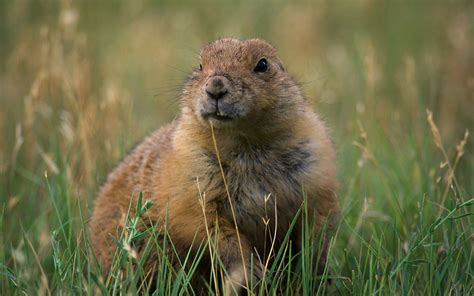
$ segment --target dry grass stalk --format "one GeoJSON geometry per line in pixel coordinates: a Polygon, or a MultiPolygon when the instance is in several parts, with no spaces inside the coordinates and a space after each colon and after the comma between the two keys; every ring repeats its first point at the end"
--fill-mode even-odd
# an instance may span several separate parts
{"type": "Polygon", "coordinates": [[[244,256],[240,234],[238,227],[236,216],[233,205],[229,189],[223,168],[218,148],[213,125],[211,121],[209,121],[210,125],[213,143],[219,165],[220,170],[223,180],[228,200],[232,215],[233,221],[236,231],[237,238],[241,255],[246,286],[249,292],[251,288],[249,285],[248,273],[246,263],[246,259],[244,256]]]}
{"type": "Polygon", "coordinates": [[[433,118],[433,114],[428,108],[426,111],[427,115],[427,119],[431,130],[434,142],[437,147],[443,151],[444,151],[444,149],[442,143],[441,136],[438,128],[434,122],[433,118]]]}

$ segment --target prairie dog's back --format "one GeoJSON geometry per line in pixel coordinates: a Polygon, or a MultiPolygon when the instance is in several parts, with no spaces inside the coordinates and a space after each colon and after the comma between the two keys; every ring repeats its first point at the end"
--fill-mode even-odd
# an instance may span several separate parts
{"type": "Polygon", "coordinates": [[[92,245],[100,262],[106,270],[112,261],[112,256],[116,247],[115,243],[111,240],[111,236],[119,237],[125,222],[125,217],[130,206],[133,207],[130,203],[132,196],[136,198],[140,191],[146,198],[154,194],[151,191],[153,181],[153,177],[159,169],[161,155],[170,151],[172,144],[172,138],[176,123],[172,123],[163,127],[156,131],[135,147],[112,172],[98,194],[95,205],[94,213],[90,222],[91,236],[92,245]]]}

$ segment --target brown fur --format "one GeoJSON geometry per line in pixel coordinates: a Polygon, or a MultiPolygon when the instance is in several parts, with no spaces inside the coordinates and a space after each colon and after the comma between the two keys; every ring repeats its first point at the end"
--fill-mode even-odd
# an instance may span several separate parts
{"type": "MultiPolygon", "coordinates": [[[[182,95],[182,114],[176,121],[158,130],[132,151],[110,175],[98,196],[90,227],[94,250],[106,273],[116,248],[111,236],[118,236],[133,193],[143,192],[144,199],[151,199],[154,203],[147,216],[156,222],[163,221],[168,214],[168,229],[172,240],[178,251],[186,253],[195,239],[194,246],[207,239],[206,225],[196,182],[205,196],[205,210],[208,229],[212,234],[217,226],[220,230],[217,235],[219,254],[231,276],[229,280],[244,284],[244,268],[230,206],[213,143],[210,122],[213,124],[220,157],[233,204],[246,264],[248,271],[251,254],[265,258],[271,243],[266,239],[264,218],[270,219],[269,228],[276,233],[276,247],[281,242],[306,193],[309,211],[318,228],[327,223],[330,228],[339,209],[336,197],[336,182],[334,152],[323,123],[304,99],[298,86],[285,71],[273,47],[263,40],[255,39],[240,41],[233,39],[221,39],[206,46],[201,53],[202,70],[196,69],[186,83],[182,95]],[[229,83],[228,93],[220,102],[222,111],[234,116],[232,121],[222,121],[215,118],[203,118],[202,111],[215,108],[204,89],[209,78],[217,75],[225,76],[229,83]],[[256,73],[253,68],[262,57],[268,59],[269,69],[263,73],[256,73]],[[278,212],[275,220],[274,208],[278,212]]],[[[299,242],[297,228],[293,240],[299,242]]]]}

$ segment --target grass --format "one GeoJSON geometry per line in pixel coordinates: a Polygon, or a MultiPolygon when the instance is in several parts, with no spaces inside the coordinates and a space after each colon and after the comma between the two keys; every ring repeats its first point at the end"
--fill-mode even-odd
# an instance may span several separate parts
{"type": "MultiPolygon", "coordinates": [[[[468,295],[474,293],[473,226],[474,159],[472,138],[474,102],[473,5],[468,1],[453,1],[449,6],[442,1],[399,3],[386,1],[274,2],[210,3],[198,5],[190,1],[156,1],[81,3],[31,1],[29,5],[1,1],[0,9],[0,105],[0,140],[0,294],[134,294],[155,282],[157,294],[191,294],[190,277],[202,253],[180,258],[187,269],[174,268],[171,260],[173,249],[170,239],[157,239],[154,232],[137,227],[144,221],[129,216],[126,231],[117,240],[116,268],[109,278],[101,277],[91,251],[87,227],[96,192],[110,170],[142,136],[175,117],[178,111],[176,97],[182,80],[196,63],[196,52],[202,44],[219,36],[264,37],[274,43],[287,67],[300,82],[305,93],[329,126],[338,151],[339,193],[343,214],[331,244],[326,273],[315,277],[309,264],[319,241],[305,240],[301,255],[287,246],[280,249],[275,262],[267,267],[262,293],[305,294],[380,295],[393,294],[468,295]],[[158,252],[158,274],[143,283],[143,254],[134,252],[134,242],[141,237],[150,237],[147,252],[158,252]]],[[[212,288],[221,279],[219,258],[214,256],[215,270],[209,277],[212,288]]],[[[139,213],[151,205],[137,196],[130,205],[139,213]]],[[[210,241],[201,252],[212,252],[214,245],[210,241]]]]}

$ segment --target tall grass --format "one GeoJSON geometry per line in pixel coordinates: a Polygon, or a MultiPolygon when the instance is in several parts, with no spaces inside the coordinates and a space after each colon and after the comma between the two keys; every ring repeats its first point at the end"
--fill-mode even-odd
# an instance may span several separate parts
{"type": "MultiPolygon", "coordinates": [[[[305,239],[303,251],[298,254],[287,244],[275,252],[276,259],[266,267],[259,293],[308,294],[435,294],[470,295],[474,291],[473,228],[474,157],[472,140],[474,101],[474,5],[469,1],[453,1],[448,5],[442,1],[399,3],[387,1],[249,2],[235,3],[201,3],[189,1],[125,1],[90,3],[35,1],[27,3],[1,1],[0,6],[0,257],[0,294],[118,294],[146,292],[153,285],[157,294],[193,294],[190,282],[201,255],[214,249],[211,241],[195,256],[191,252],[176,265],[173,259],[173,246],[166,234],[158,239],[153,224],[148,232],[140,227],[142,220],[129,216],[123,236],[118,237],[114,269],[107,278],[102,277],[91,250],[87,227],[95,194],[113,165],[143,136],[176,116],[178,109],[176,98],[183,78],[197,62],[196,54],[203,44],[219,36],[264,37],[276,45],[287,67],[300,82],[308,98],[329,125],[338,151],[339,197],[343,210],[342,219],[331,241],[327,269],[323,275],[315,277],[309,263],[319,242],[305,239]],[[156,255],[157,273],[152,276],[142,273],[147,253],[156,255]],[[147,237],[149,244],[139,251],[134,246],[134,240],[147,237]]],[[[215,255],[215,273],[208,275],[211,293],[221,282],[220,273],[226,274],[215,255]]],[[[150,205],[137,196],[130,202],[137,212],[146,211],[150,205]]]]}

